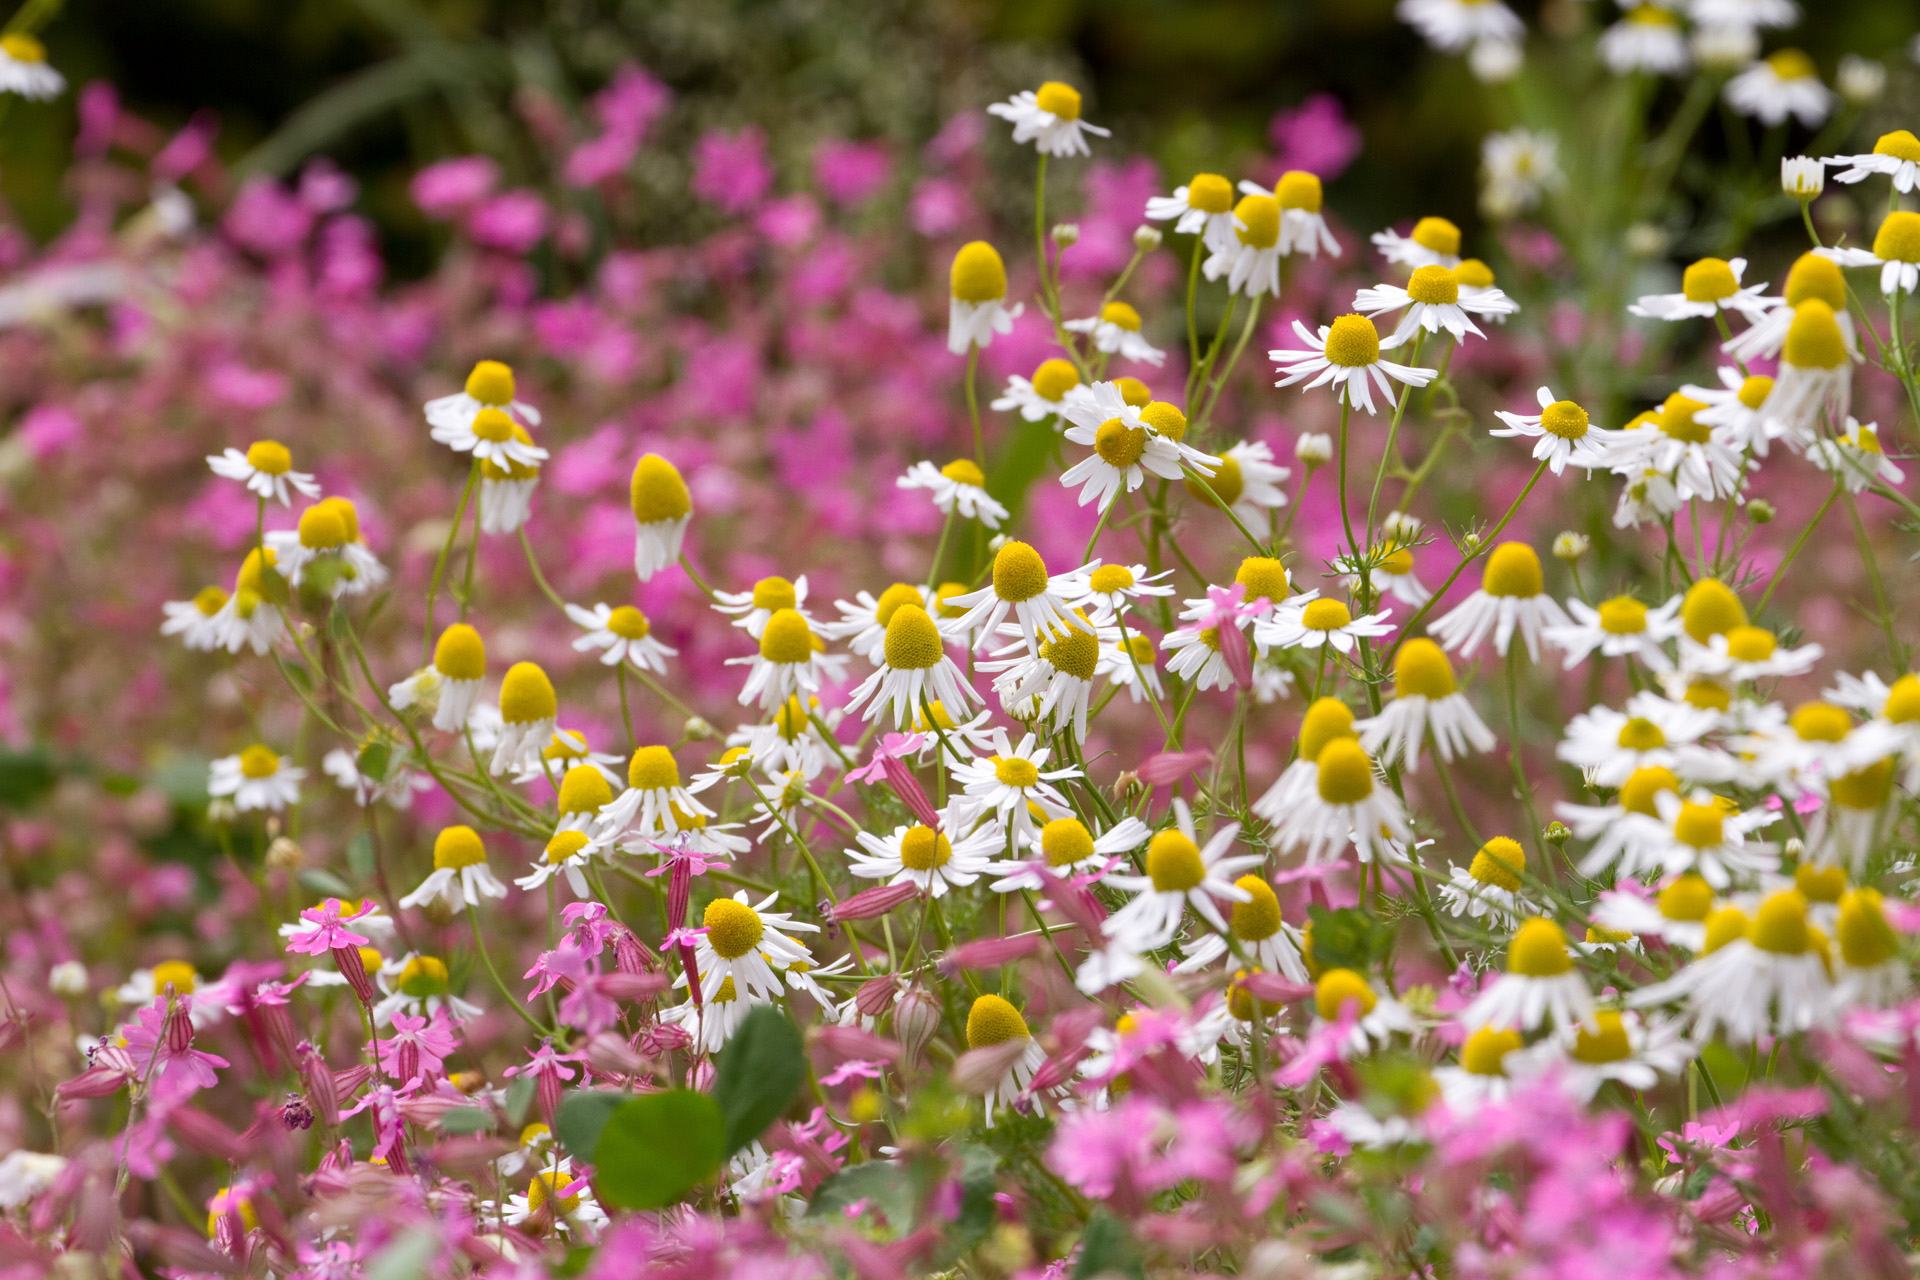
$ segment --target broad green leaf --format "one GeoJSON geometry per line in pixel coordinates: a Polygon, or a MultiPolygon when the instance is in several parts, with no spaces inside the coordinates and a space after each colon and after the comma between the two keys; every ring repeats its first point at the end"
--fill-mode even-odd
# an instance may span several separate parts
{"type": "Polygon", "coordinates": [[[348,844],[346,852],[346,859],[349,868],[356,877],[364,881],[373,877],[376,871],[374,846],[370,835],[363,831],[355,834],[348,844]]]}
{"type": "Polygon", "coordinates": [[[333,873],[321,868],[309,868],[298,872],[298,880],[301,885],[314,893],[346,899],[352,896],[352,889],[348,884],[333,873]]]}
{"type": "Polygon", "coordinates": [[[804,1048],[799,1031],[787,1016],[769,1006],[755,1006],[719,1057],[713,1096],[726,1119],[725,1151],[728,1156],[756,1139],[793,1101],[807,1075],[804,1048]]]}
{"type": "Polygon", "coordinates": [[[504,1100],[504,1106],[509,1124],[516,1128],[522,1126],[534,1096],[535,1082],[533,1076],[524,1074],[515,1078],[507,1087],[504,1100]]]}
{"type": "Polygon", "coordinates": [[[58,772],[50,756],[38,748],[30,748],[24,751],[0,750],[0,806],[18,810],[30,807],[52,789],[57,780],[58,772]]]}
{"type": "Polygon", "coordinates": [[[593,1163],[605,1128],[614,1111],[632,1096],[628,1093],[603,1090],[580,1090],[568,1094],[560,1103],[555,1117],[555,1137],[570,1155],[580,1162],[593,1163]]]}
{"type": "Polygon", "coordinates": [[[362,775],[377,782],[384,781],[387,777],[393,746],[388,742],[376,739],[367,743],[361,750],[356,761],[356,766],[362,775]]]}
{"type": "Polygon", "coordinates": [[[1081,1252],[1073,1273],[1074,1280],[1085,1280],[1115,1272],[1141,1280],[1144,1274],[1142,1254],[1125,1223],[1105,1210],[1096,1210],[1082,1236],[1081,1252]]]}
{"type": "Polygon", "coordinates": [[[1385,958],[1392,945],[1395,933],[1393,926],[1356,907],[1349,907],[1332,910],[1312,904],[1308,909],[1312,927],[1313,959],[1322,968],[1346,968],[1365,973],[1385,958]]]}
{"type": "Polygon", "coordinates": [[[911,1230],[915,1215],[915,1191],[913,1181],[902,1167],[892,1163],[871,1161],[843,1169],[822,1182],[810,1200],[806,1216],[837,1218],[851,1205],[865,1199],[884,1216],[889,1227],[898,1234],[911,1230]]]}
{"type": "Polygon", "coordinates": [[[725,1121],[718,1103],[713,1098],[686,1089],[632,1097],[616,1108],[602,1130],[596,1154],[594,1185],[600,1201],[615,1207],[638,1210],[660,1208],[675,1202],[719,1170],[724,1158],[725,1121]]]}
{"type": "Polygon", "coordinates": [[[438,1126],[440,1132],[449,1135],[463,1135],[484,1132],[492,1127],[493,1117],[486,1109],[478,1107],[458,1107],[448,1111],[442,1116],[438,1126]]]}

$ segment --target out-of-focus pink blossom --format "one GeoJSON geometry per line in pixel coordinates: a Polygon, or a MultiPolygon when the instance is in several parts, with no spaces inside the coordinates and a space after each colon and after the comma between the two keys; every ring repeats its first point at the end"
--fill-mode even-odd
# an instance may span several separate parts
{"type": "Polygon", "coordinates": [[[1342,174],[1362,149],[1363,141],[1360,130],[1349,122],[1337,98],[1328,93],[1317,93],[1308,97],[1296,107],[1276,112],[1269,124],[1269,138],[1276,152],[1274,167],[1275,174],[1291,170],[1301,170],[1315,174],[1324,181],[1331,181],[1342,174]]]}
{"type": "Polygon", "coordinates": [[[413,178],[410,188],[414,203],[430,217],[442,220],[452,219],[492,193],[499,182],[499,170],[495,161],[483,156],[466,156],[438,162],[420,170],[413,178]]]}
{"type": "Polygon", "coordinates": [[[822,191],[835,203],[849,207],[863,203],[885,185],[891,173],[892,161],[885,146],[876,142],[860,143],[831,140],[820,146],[815,155],[815,177],[822,191]]]}
{"type": "Polygon", "coordinates": [[[487,199],[471,211],[466,220],[466,229],[476,243],[510,254],[523,255],[532,249],[546,235],[549,224],[549,210],[538,195],[529,190],[515,189],[487,199]]]}
{"type": "Polygon", "coordinates": [[[772,184],[773,174],[767,160],[764,134],[756,127],[748,127],[731,134],[717,130],[706,133],[695,144],[692,189],[694,194],[731,214],[745,213],[759,204],[772,184]]]}

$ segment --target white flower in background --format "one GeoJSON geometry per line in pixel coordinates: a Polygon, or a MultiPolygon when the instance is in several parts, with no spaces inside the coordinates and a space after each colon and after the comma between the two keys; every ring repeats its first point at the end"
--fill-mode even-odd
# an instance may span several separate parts
{"type": "Polygon", "coordinates": [[[433,726],[443,732],[461,732],[468,724],[481,693],[486,670],[485,644],[478,631],[464,622],[449,625],[436,642],[432,664],[388,688],[388,701],[397,712],[418,705],[433,709],[433,726]]]}
{"type": "Polygon", "coordinates": [[[643,583],[679,559],[686,529],[691,519],[692,503],[688,488],[674,465],[656,454],[646,454],[636,464],[630,482],[630,507],[636,523],[635,564],[636,575],[643,583]]]}
{"type": "Polygon", "coordinates": [[[1393,841],[1403,846],[1412,839],[1403,807],[1377,771],[1373,760],[1353,736],[1338,736],[1324,744],[1315,760],[1311,787],[1301,785],[1290,793],[1284,811],[1276,813],[1272,802],[1278,785],[1263,798],[1261,814],[1276,823],[1271,842],[1278,848],[1301,848],[1307,866],[1329,861],[1351,843],[1362,863],[1393,854],[1393,841]]]}
{"type": "Polygon", "coordinates": [[[31,100],[49,100],[60,95],[66,88],[65,78],[47,63],[45,47],[35,36],[22,32],[0,35],[0,93],[14,93],[31,100]]]}
{"type": "Polygon", "coordinates": [[[1462,1025],[1470,1029],[1533,1031],[1545,1024],[1564,1033],[1590,1021],[1594,1012],[1593,998],[1573,960],[1564,930],[1551,919],[1536,917],[1523,921],[1508,944],[1506,972],[1485,987],[1461,1015],[1462,1025]]]}
{"type": "Polygon", "coordinates": [[[1321,597],[1298,606],[1278,609],[1270,616],[1255,622],[1254,638],[1263,651],[1272,648],[1297,648],[1312,650],[1327,646],[1344,655],[1352,655],[1361,639],[1386,635],[1394,629],[1386,621],[1391,615],[1391,609],[1355,617],[1344,602],[1321,597]]]}
{"type": "Polygon", "coordinates": [[[1001,996],[989,993],[976,997],[970,1009],[966,1026],[967,1047],[972,1054],[1004,1047],[1010,1058],[1006,1066],[985,1092],[985,1125],[991,1129],[996,1106],[1010,1106],[1025,1093],[1035,1074],[1047,1060],[1046,1052],[1033,1039],[1019,1010],[1001,996]]]}
{"type": "Polygon", "coordinates": [[[819,624],[815,628],[821,635],[846,640],[850,651],[878,665],[882,662],[886,629],[896,610],[903,604],[911,604],[924,610],[930,607],[928,590],[921,585],[897,582],[889,586],[877,597],[865,590],[859,591],[854,601],[836,600],[835,605],[841,615],[839,621],[819,624]]]}
{"type": "Polygon", "coordinates": [[[1516,629],[1522,634],[1530,659],[1538,662],[1540,634],[1548,627],[1568,625],[1570,621],[1556,600],[1545,593],[1541,566],[1534,549],[1523,543],[1509,542],[1500,544],[1488,555],[1481,588],[1428,628],[1441,645],[1470,657],[1491,633],[1497,654],[1505,657],[1516,629]]]}
{"type": "Polygon", "coordinates": [[[1537,388],[1536,398],[1541,410],[1540,414],[1524,415],[1497,410],[1495,414],[1507,427],[1488,432],[1493,437],[1537,439],[1531,457],[1547,462],[1554,475],[1562,474],[1569,463],[1589,471],[1609,466],[1611,448],[1616,442],[1617,434],[1591,426],[1589,416],[1584,408],[1571,400],[1556,400],[1548,387],[1537,388]]]}
{"type": "Polygon", "coordinates": [[[1699,781],[1724,782],[1733,776],[1733,762],[1721,752],[1698,744],[1705,735],[1719,727],[1719,714],[1669,700],[1650,690],[1633,694],[1622,711],[1599,705],[1573,718],[1556,750],[1557,757],[1582,771],[1594,785],[1616,789],[1638,770],[1659,767],[1699,781]]]}
{"type": "Polygon", "coordinates": [[[1877,174],[1889,176],[1894,190],[1906,195],[1920,187],[1920,140],[1910,130],[1897,130],[1880,136],[1871,153],[1829,157],[1824,160],[1824,165],[1842,169],[1834,175],[1834,181],[1846,184],[1856,183],[1877,174]]]}
{"type": "Polygon", "coordinates": [[[1741,281],[1748,261],[1743,258],[1703,258],[1686,267],[1682,277],[1682,292],[1675,294],[1645,295],[1628,307],[1629,314],[1668,322],[1694,318],[1712,318],[1725,311],[1737,311],[1750,321],[1757,320],[1775,305],[1763,297],[1766,283],[1742,287],[1741,281]]]}
{"type": "Polygon", "coordinates": [[[160,629],[162,635],[179,635],[187,649],[210,652],[222,646],[225,635],[222,613],[229,601],[228,592],[216,585],[211,585],[198,592],[192,600],[164,602],[163,607],[165,618],[160,629]]]}
{"type": "Polygon", "coordinates": [[[1403,265],[1411,269],[1431,265],[1453,268],[1461,265],[1460,250],[1461,234],[1457,225],[1444,218],[1429,216],[1418,220],[1408,236],[1403,237],[1389,229],[1374,233],[1371,239],[1386,261],[1403,265]]]}
{"type": "Polygon", "coordinates": [[[1723,1032],[1730,1044],[1750,1044],[1765,1035],[1789,1036],[1835,1019],[1840,1010],[1833,998],[1824,945],[1816,945],[1816,933],[1807,919],[1807,900],[1796,890],[1789,889],[1766,898],[1750,920],[1738,907],[1723,907],[1709,918],[1702,954],[1665,981],[1631,992],[1626,1001],[1634,1009],[1680,1004],[1683,1020],[1702,1043],[1723,1032]]]}
{"type": "Polygon", "coordinates": [[[1754,118],[1768,126],[1779,126],[1791,115],[1805,128],[1818,128],[1832,112],[1838,97],[1821,83],[1813,62],[1800,50],[1788,48],[1775,51],[1732,78],[1724,88],[1725,101],[1740,113],[1754,118]]]}
{"type": "Polygon", "coordinates": [[[1505,315],[1517,310],[1517,306],[1497,291],[1464,298],[1452,268],[1429,266],[1414,269],[1405,287],[1382,284],[1357,291],[1354,308],[1368,318],[1407,309],[1392,336],[1392,345],[1401,345],[1420,328],[1433,335],[1444,329],[1458,342],[1469,332],[1484,338],[1484,333],[1470,320],[1469,312],[1485,315],[1505,315]]]}
{"type": "Polygon", "coordinates": [[[1072,87],[1058,81],[1047,81],[1037,90],[1022,91],[1007,101],[988,105],[987,113],[1006,120],[1013,125],[1013,141],[1017,144],[1033,143],[1041,154],[1060,157],[1091,154],[1085,135],[1110,136],[1110,130],[1089,124],[1081,119],[1082,95],[1072,87]]]}
{"type": "Polygon", "coordinates": [[[1522,129],[1489,134],[1482,142],[1481,207],[1494,219],[1508,219],[1536,207],[1544,193],[1562,186],[1564,178],[1557,161],[1558,139],[1551,134],[1522,129]]]}
{"type": "Polygon", "coordinates": [[[1628,10],[1623,19],[1602,33],[1599,43],[1599,51],[1603,60],[1615,74],[1624,75],[1640,72],[1675,76],[1687,69],[1689,50],[1685,35],[1675,14],[1655,3],[1640,3],[1628,10]]]}
{"type": "Polygon", "coordinates": [[[1836,86],[1843,100],[1855,105],[1865,105],[1876,101],[1884,95],[1889,74],[1886,65],[1881,61],[1850,53],[1842,55],[1838,63],[1836,73],[1836,86]]]}
{"type": "Polygon", "coordinates": [[[1816,199],[1823,193],[1825,186],[1825,163],[1820,160],[1803,156],[1793,157],[1783,157],[1781,161],[1781,186],[1783,193],[1799,202],[1807,203],[1816,199]]]}
{"type": "Polygon", "coordinates": [[[349,500],[339,497],[323,499],[304,510],[295,530],[267,531],[264,536],[265,547],[274,554],[273,566],[292,586],[299,587],[324,564],[332,567],[328,591],[335,599],[345,595],[359,595],[375,589],[387,579],[387,571],[360,540],[357,512],[349,500]]]}
{"type": "Polygon", "coordinates": [[[1257,192],[1241,196],[1234,209],[1233,239],[1214,248],[1202,265],[1202,273],[1210,282],[1225,278],[1230,292],[1256,298],[1264,295],[1279,296],[1279,264],[1281,256],[1282,211],[1277,198],[1257,192]]]}
{"type": "Polygon", "coordinates": [[[1352,722],[1363,749],[1390,764],[1397,758],[1409,774],[1417,769],[1422,743],[1429,738],[1442,760],[1449,763],[1472,752],[1486,753],[1496,745],[1496,739],[1457,686],[1452,666],[1439,646],[1425,637],[1415,637],[1402,644],[1395,658],[1394,696],[1376,716],[1352,722]]]}
{"type": "Polygon", "coordinates": [[[1543,632],[1543,639],[1564,653],[1564,667],[1569,670],[1585,661],[1596,649],[1605,657],[1633,657],[1656,671],[1671,670],[1672,662],[1662,647],[1682,632],[1677,616],[1683,599],[1679,595],[1651,610],[1643,603],[1626,596],[1617,596],[1602,602],[1597,608],[1574,598],[1566,603],[1574,618],[1567,624],[1548,627],[1543,632]]]}
{"type": "Polygon", "coordinates": [[[1549,1079],[1580,1102],[1590,1102],[1609,1080],[1636,1091],[1654,1088],[1662,1077],[1677,1077],[1698,1053],[1698,1047],[1685,1038],[1677,1025],[1665,1019],[1649,1019],[1636,1012],[1599,1009],[1590,1024],[1546,1038],[1507,1059],[1511,1073],[1517,1080],[1549,1079]]]}
{"type": "Polygon", "coordinates": [[[643,612],[631,604],[614,607],[597,602],[591,611],[569,603],[565,610],[569,619],[584,632],[571,643],[577,652],[600,651],[599,661],[604,665],[615,666],[629,661],[637,668],[666,674],[666,658],[677,655],[677,650],[667,647],[651,635],[651,624],[643,612]]]}
{"type": "Polygon", "coordinates": [[[1341,247],[1329,229],[1322,211],[1324,199],[1323,186],[1319,176],[1303,170],[1290,170],[1283,173],[1271,194],[1249,181],[1239,184],[1244,193],[1256,195],[1272,194],[1280,209],[1280,227],[1276,249],[1280,255],[1302,254],[1315,258],[1322,250],[1334,257],[1341,256],[1341,247]]]}
{"type": "Polygon", "coordinates": [[[1274,385],[1284,387],[1305,381],[1304,391],[1333,383],[1350,406],[1363,409],[1370,415],[1375,413],[1373,391],[1375,386],[1390,405],[1395,394],[1390,378],[1415,387],[1424,387],[1437,376],[1437,370],[1403,365],[1382,359],[1381,352],[1401,345],[1399,337],[1382,340],[1372,319],[1354,313],[1337,318],[1331,326],[1321,326],[1317,336],[1296,319],[1292,329],[1303,344],[1303,349],[1278,349],[1268,352],[1284,376],[1274,385]]]}
{"type": "Polygon", "coordinates": [[[1494,928],[1516,929],[1523,920],[1539,915],[1542,908],[1523,895],[1521,874],[1527,865],[1524,846],[1509,837],[1497,836],[1484,843],[1467,866],[1453,865],[1448,882],[1439,887],[1437,896],[1453,916],[1487,920],[1494,928]]]}
{"type": "Polygon", "coordinates": [[[222,455],[206,457],[209,467],[216,475],[242,483],[246,489],[263,499],[275,501],[284,506],[291,506],[291,492],[296,491],[310,499],[318,499],[321,491],[312,474],[292,470],[291,452],[275,440],[254,441],[244,453],[229,446],[222,455]]]}
{"type": "Polygon", "coordinates": [[[1613,436],[1610,453],[1615,472],[1630,476],[1650,469],[1671,477],[1678,499],[1715,501],[1738,495],[1748,471],[1756,466],[1731,439],[1729,429],[1700,422],[1696,415],[1708,405],[1677,391],[1668,397],[1651,423],[1613,436]]]}
{"type": "Polygon", "coordinates": [[[1264,541],[1272,536],[1271,513],[1288,504],[1288,497],[1280,486],[1290,477],[1291,469],[1274,464],[1272,449],[1264,441],[1241,441],[1228,448],[1217,461],[1212,476],[1205,478],[1187,477],[1183,484],[1190,495],[1211,506],[1213,498],[1208,496],[1208,490],[1258,539],[1264,541]]]}
{"type": "Polygon", "coordinates": [[[1062,413],[1068,395],[1081,385],[1079,372],[1071,362],[1055,357],[1047,360],[1037,367],[1031,379],[1011,375],[1001,397],[992,401],[990,407],[997,411],[1018,411],[1025,421],[1037,422],[1062,413]]]}
{"type": "Polygon", "coordinates": [[[1203,245],[1211,250],[1230,247],[1234,239],[1234,188],[1227,178],[1217,174],[1199,173],[1187,184],[1176,188],[1170,197],[1157,196],[1148,198],[1144,216],[1153,221],[1175,220],[1174,230],[1181,234],[1199,236],[1203,245]]]}
{"type": "Polygon", "coordinates": [[[850,874],[858,878],[883,880],[890,884],[910,883],[937,898],[951,890],[973,884],[1005,847],[1000,832],[993,824],[984,824],[967,833],[964,824],[952,822],[950,809],[942,817],[938,829],[919,824],[898,826],[887,836],[861,831],[855,833],[861,851],[847,850],[850,874]]]}
{"type": "Polygon", "coordinates": [[[1063,327],[1069,331],[1091,335],[1096,350],[1106,354],[1116,354],[1122,359],[1149,364],[1157,368],[1165,362],[1165,352],[1151,345],[1141,334],[1142,320],[1137,310],[1127,303],[1115,301],[1104,305],[1097,316],[1065,322],[1063,327]]]}
{"type": "Polygon", "coordinates": [[[288,763],[270,748],[256,743],[238,754],[213,760],[207,788],[209,796],[230,799],[237,811],[261,810],[279,812],[299,802],[299,782],[305,777],[305,770],[288,763]]]}
{"type": "Polygon", "coordinates": [[[1229,927],[1216,902],[1250,902],[1252,894],[1233,883],[1238,876],[1263,862],[1261,854],[1228,856],[1241,829],[1238,823],[1225,823],[1201,846],[1192,815],[1184,800],[1174,800],[1174,824],[1155,833],[1148,845],[1144,875],[1110,875],[1104,883],[1134,896],[1103,924],[1105,935],[1140,953],[1169,945],[1176,936],[1189,906],[1213,929],[1224,934],[1229,927]]]}
{"type": "Polygon", "coordinates": [[[1525,26],[1519,17],[1498,0],[1399,0],[1395,10],[1397,16],[1413,28],[1433,47],[1444,52],[1459,52],[1476,41],[1487,40],[1516,44],[1525,37],[1525,26]]]}
{"type": "Polygon", "coordinates": [[[1840,478],[1850,492],[1857,493],[1875,484],[1897,486],[1904,481],[1906,472],[1884,454],[1876,424],[1862,424],[1849,416],[1845,435],[1818,439],[1809,447],[1808,456],[1813,465],[1840,478]]]}
{"type": "MultiPolygon", "coordinates": [[[[492,458],[481,462],[479,493],[480,528],[483,533],[497,535],[517,532],[530,519],[532,498],[538,486],[540,471],[538,465],[512,460],[503,465],[492,458]]],[[[512,427],[513,439],[530,448],[534,442],[525,428],[516,423],[512,427]]]]}
{"type": "Polygon", "coordinates": [[[390,764],[386,778],[374,778],[362,773],[356,755],[343,748],[335,748],[327,753],[322,762],[324,772],[342,788],[353,792],[356,804],[363,808],[382,799],[396,810],[410,810],[416,794],[432,790],[435,785],[430,777],[412,769],[390,764]]]}
{"type": "Polygon", "coordinates": [[[1750,32],[1757,28],[1782,28],[1794,26],[1799,21],[1800,10],[1793,0],[1688,0],[1687,9],[1693,21],[1703,27],[1750,32]]]}
{"type": "MultiPolygon", "coordinates": [[[[1707,406],[1695,412],[1695,422],[1722,431],[1729,444],[1759,457],[1766,457],[1778,426],[1765,411],[1765,404],[1774,386],[1774,378],[1763,375],[1743,375],[1737,367],[1722,365],[1717,371],[1722,386],[1718,389],[1689,384],[1681,388],[1681,395],[1707,406]]],[[[1797,446],[1804,442],[1789,441],[1797,446]]]]}
{"type": "Polygon", "coordinates": [[[716,591],[714,609],[735,618],[732,625],[744,629],[755,641],[760,639],[767,624],[778,610],[796,611],[810,627],[815,622],[807,610],[808,580],[804,574],[792,581],[775,575],[759,579],[750,591],[742,592],[716,591]]]}
{"type": "Polygon", "coordinates": [[[1838,247],[1819,250],[1820,255],[1843,267],[1881,266],[1880,287],[1882,294],[1890,298],[1897,293],[1912,294],[1920,284],[1920,213],[1896,209],[1887,214],[1877,232],[1871,250],[1838,247]]]}
{"type": "Polygon", "coordinates": [[[958,513],[965,518],[978,518],[987,529],[998,529],[1009,516],[1008,509],[987,493],[985,475],[974,461],[962,458],[937,468],[929,461],[916,462],[895,484],[901,489],[923,489],[928,491],[936,508],[944,514],[958,513]]]}
{"type": "Polygon", "coordinates": [[[949,350],[955,355],[965,355],[973,347],[990,347],[995,334],[1011,333],[1013,320],[1023,312],[1023,305],[1017,304],[1010,308],[1006,306],[1007,281],[1004,262],[993,246],[981,240],[965,244],[956,254],[950,272],[949,350]]]}
{"type": "Polygon", "coordinates": [[[457,913],[468,907],[479,907],[483,898],[505,898],[508,891],[489,868],[484,842],[470,826],[456,825],[443,828],[436,837],[433,850],[433,870],[413,892],[400,899],[397,905],[403,908],[424,908],[436,902],[450,913],[457,913]]]}

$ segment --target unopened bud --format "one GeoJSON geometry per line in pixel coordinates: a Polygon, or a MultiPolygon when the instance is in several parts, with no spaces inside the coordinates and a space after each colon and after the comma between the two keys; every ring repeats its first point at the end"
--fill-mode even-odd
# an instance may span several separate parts
{"type": "Polygon", "coordinates": [[[1624,241],[1627,251],[1635,257],[1652,258],[1665,254],[1670,242],[1669,234],[1661,227],[1648,223],[1637,223],[1630,226],[1625,233],[1624,241]]]}
{"type": "Polygon", "coordinates": [[[78,961],[68,960],[53,966],[48,975],[48,987],[52,993],[64,999],[74,999],[85,995],[88,989],[88,975],[85,965],[78,961]]]}
{"type": "Polygon", "coordinates": [[[1548,843],[1560,848],[1570,839],[1572,834],[1569,828],[1558,820],[1548,824],[1542,831],[1542,838],[1548,843]]]}
{"type": "Polygon", "coordinates": [[[1147,253],[1159,248],[1163,241],[1163,233],[1157,228],[1142,224],[1133,232],[1133,242],[1138,252],[1147,253]]]}
{"type": "Polygon", "coordinates": [[[1406,512],[1396,510],[1388,513],[1382,520],[1381,529],[1382,533],[1387,539],[1404,545],[1410,542],[1418,536],[1424,524],[1418,517],[1406,512]]]}
{"type": "Polygon", "coordinates": [[[883,1014],[893,1005],[897,991],[896,981],[891,975],[880,975],[865,982],[856,990],[854,1001],[857,1011],[862,1017],[875,1018],[883,1014]]]}
{"type": "Polygon", "coordinates": [[[1797,860],[1803,856],[1805,849],[1804,843],[1799,837],[1790,837],[1783,843],[1782,852],[1787,858],[1797,860]]]}
{"type": "Polygon", "coordinates": [[[683,727],[683,734],[689,741],[702,741],[714,739],[718,736],[717,731],[707,720],[697,715],[687,718],[683,727]]]}
{"type": "Polygon", "coordinates": [[[942,1016],[941,1002],[924,988],[916,985],[901,996],[894,1008],[894,1028],[903,1050],[903,1061],[909,1065],[913,1064],[939,1029],[942,1016]]]}
{"type": "Polygon", "coordinates": [[[1756,499],[1749,502],[1746,508],[1749,519],[1756,525],[1763,525],[1771,522],[1777,517],[1777,511],[1772,503],[1764,499],[1756,499]]]}
{"type": "Polygon", "coordinates": [[[1836,85],[1842,97],[1854,105],[1863,105],[1876,100],[1882,96],[1887,85],[1888,73],[1884,63],[1849,53],[1841,58],[1837,68],[1836,85]]]}
{"type": "Polygon", "coordinates": [[[1825,161],[1800,155],[1799,157],[1783,157],[1780,163],[1780,180],[1783,193],[1795,200],[1804,203],[1811,202],[1823,193],[1825,185],[1825,161]]]}
{"type": "Polygon", "coordinates": [[[1296,459],[1309,468],[1325,464],[1331,460],[1333,451],[1332,440],[1330,434],[1309,432],[1301,434],[1296,440],[1295,451],[1296,459]]]}
{"type": "Polygon", "coordinates": [[[1080,229],[1077,223],[1061,223],[1054,226],[1051,231],[1051,237],[1057,246],[1064,249],[1076,244],[1080,236],[1080,229]]]}
{"type": "Polygon", "coordinates": [[[1557,536],[1552,545],[1552,553],[1556,559],[1572,564],[1586,555],[1590,548],[1590,539],[1584,535],[1570,531],[1564,531],[1557,536]]]}
{"type": "Polygon", "coordinates": [[[1479,532],[1475,531],[1466,534],[1461,540],[1461,547],[1470,552],[1476,550],[1483,542],[1482,536],[1479,532]]]}
{"type": "Polygon", "coordinates": [[[289,837],[283,835],[276,838],[269,845],[265,855],[265,861],[268,867],[279,871],[291,873],[299,871],[304,861],[304,854],[299,844],[289,837]]]}
{"type": "Polygon", "coordinates": [[[207,809],[208,821],[217,825],[231,824],[237,817],[237,809],[230,799],[222,797],[211,800],[207,809]]]}

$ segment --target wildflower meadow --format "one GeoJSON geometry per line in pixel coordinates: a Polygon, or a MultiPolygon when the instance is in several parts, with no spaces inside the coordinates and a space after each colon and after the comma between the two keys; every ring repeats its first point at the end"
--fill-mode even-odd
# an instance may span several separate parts
{"type": "Polygon", "coordinates": [[[1155,110],[1147,87],[1042,42],[1015,54],[935,15],[782,27],[812,76],[896,77],[891,132],[717,88],[705,71],[771,42],[699,45],[689,15],[635,37],[453,45],[406,18],[410,53],[243,154],[211,111],[160,120],[60,56],[88,14],[28,0],[0,30],[0,192],[43,191],[0,218],[0,1279],[893,1278],[1897,1278],[1920,1272],[1920,507],[1911,473],[1920,415],[1920,43],[1827,51],[1815,0],[1399,0],[1382,22],[1418,71],[1286,101],[1260,137],[1155,110]],[[1419,82],[1474,122],[1472,182],[1418,182],[1380,111],[1419,82]],[[413,112],[405,170],[391,181],[329,142],[388,108],[413,112]],[[429,127],[407,69],[446,89],[461,127],[429,127]]]}

